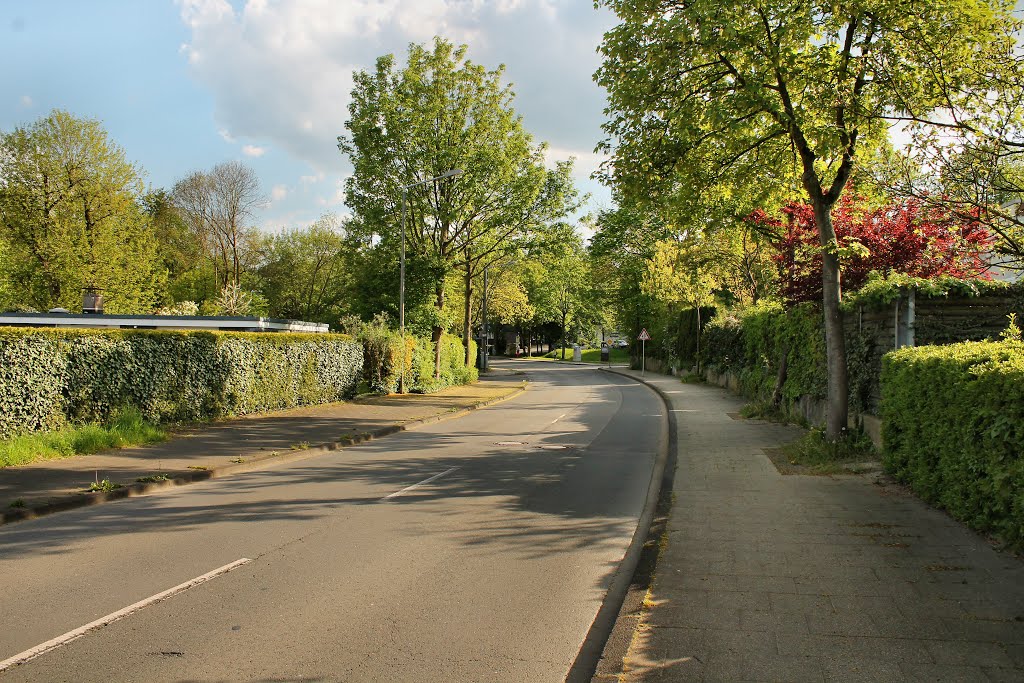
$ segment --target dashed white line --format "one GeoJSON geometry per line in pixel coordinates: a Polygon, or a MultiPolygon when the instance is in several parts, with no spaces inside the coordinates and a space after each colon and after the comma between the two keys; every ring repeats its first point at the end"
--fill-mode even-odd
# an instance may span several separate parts
{"type": "Polygon", "coordinates": [[[551,424],[553,424],[557,422],[561,419],[565,417],[568,413],[563,413],[553,420],[552,420],[551,424]]]}
{"type": "Polygon", "coordinates": [[[0,673],[29,661],[45,653],[60,647],[92,631],[110,624],[146,607],[166,599],[230,571],[251,561],[251,558],[242,558],[219,568],[135,603],[32,648],[0,662],[0,673]]]}
{"type": "Polygon", "coordinates": [[[438,474],[432,476],[426,479],[384,497],[380,500],[387,500],[398,497],[421,486],[453,472],[460,468],[456,466],[438,474]]]}

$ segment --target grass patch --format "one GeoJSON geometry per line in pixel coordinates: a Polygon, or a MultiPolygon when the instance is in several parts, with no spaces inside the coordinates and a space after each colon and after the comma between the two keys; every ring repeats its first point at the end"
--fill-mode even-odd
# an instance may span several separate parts
{"type": "Polygon", "coordinates": [[[16,466],[42,460],[94,453],[109,449],[164,441],[168,437],[165,430],[145,420],[136,409],[127,409],[116,416],[107,424],[89,424],[51,432],[21,435],[0,442],[0,467],[16,466]]]}
{"type": "Polygon", "coordinates": [[[801,438],[774,451],[770,455],[777,465],[789,465],[791,471],[782,473],[795,473],[825,475],[850,473],[850,464],[878,461],[878,455],[869,437],[861,433],[847,432],[837,441],[831,442],[826,439],[823,429],[814,428],[801,438]]]}
{"type": "MultiPolygon", "coordinates": [[[[628,348],[620,348],[614,347],[609,349],[609,363],[618,364],[628,364],[630,360],[629,352],[628,348]]],[[[581,350],[581,356],[582,362],[599,364],[603,362],[600,357],[601,353],[600,348],[590,348],[581,350]]],[[[562,360],[562,355],[561,350],[556,349],[543,356],[534,356],[533,359],[547,359],[562,360]]],[[[565,348],[565,360],[569,361],[573,361],[573,352],[572,348],[565,348]]]]}

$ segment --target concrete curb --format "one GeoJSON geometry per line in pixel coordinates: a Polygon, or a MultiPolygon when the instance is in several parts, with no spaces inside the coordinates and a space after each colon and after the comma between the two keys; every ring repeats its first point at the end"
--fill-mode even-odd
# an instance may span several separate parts
{"type": "Polygon", "coordinates": [[[600,608],[566,677],[566,683],[585,683],[593,680],[607,643],[612,639],[620,622],[619,617],[634,579],[642,555],[651,537],[655,513],[663,496],[671,495],[675,466],[675,456],[677,448],[677,430],[669,399],[659,388],[639,378],[602,366],[601,370],[613,373],[641,383],[655,391],[665,406],[667,417],[663,442],[665,447],[656,459],[649,484],[645,504],[630,544],[611,581],[600,608]]]}
{"type": "Polygon", "coordinates": [[[521,386],[504,395],[474,403],[459,409],[397,424],[393,424],[370,431],[343,437],[339,440],[317,444],[305,449],[285,452],[278,455],[268,454],[255,456],[242,462],[184,473],[166,481],[150,482],[136,482],[108,492],[70,494],[52,502],[27,508],[0,511],[0,525],[33,519],[51,514],[155,493],[168,489],[232,475],[265,469],[266,466],[289,463],[318,456],[400,432],[449,419],[460,417],[476,410],[508,400],[524,393],[528,385],[525,379],[521,386]]]}

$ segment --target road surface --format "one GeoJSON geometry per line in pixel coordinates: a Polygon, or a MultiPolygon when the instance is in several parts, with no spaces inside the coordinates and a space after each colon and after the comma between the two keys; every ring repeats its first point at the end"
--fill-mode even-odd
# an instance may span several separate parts
{"type": "Polygon", "coordinates": [[[562,681],[569,670],[632,536],[644,504],[656,455],[664,446],[666,415],[660,399],[646,386],[593,368],[523,361],[508,366],[528,371],[532,385],[524,395],[490,408],[355,447],[261,471],[0,527],[0,660],[6,660],[64,635],[66,643],[0,673],[0,681],[562,681]],[[72,640],[75,631],[94,623],[95,628],[72,640]],[[124,610],[120,619],[107,624],[102,618],[124,610]]]}

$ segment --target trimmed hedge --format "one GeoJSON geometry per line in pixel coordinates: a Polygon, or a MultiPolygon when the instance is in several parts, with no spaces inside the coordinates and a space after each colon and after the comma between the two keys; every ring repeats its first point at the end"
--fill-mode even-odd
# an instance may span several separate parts
{"type": "MultiPolygon", "coordinates": [[[[441,342],[441,379],[434,378],[434,346],[430,339],[406,334],[405,377],[407,390],[416,393],[429,393],[450,386],[470,383],[478,379],[478,370],[473,366],[464,365],[465,348],[460,338],[444,333],[441,342]]],[[[398,390],[402,351],[402,339],[399,333],[388,329],[369,328],[361,335],[364,351],[363,379],[371,391],[382,393],[393,393],[398,390]]],[[[477,344],[470,340],[470,357],[475,359],[477,344]]]]}
{"type": "Polygon", "coordinates": [[[124,408],[137,408],[146,419],[157,422],[208,419],[340,400],[355,394],[363,362],[361,344],[344,335],[115,330],[68,330],[0,328],[0,439],[19,433],[59,428],[65,424],[106,420],[124,408]]]}
{"type": "Polygon", "coordinates": [[[820,398],[827,394],[824,333],[821,314],[813,304],[802,304],[786,311],[778,304],[764,304],[738,313],[716,317],[704,329],[701,345],[702,363],[716,372],[732,372],[738,376],[744,392],[755,398],[766,399],[772,394],[783,352],[788,349],[786,380],[782,388],[783,399],[792,402],[805,395],[820,398]]]}
{"type": "Polygon", "coordinates": [[[945,508],[950,514],[978,530],[995,535],[1014,548],[1024,548],[1024,343],[1017,341],[1000,342],[967,342],[953,345],[907,348],[889,353],[883,359],[882,380],[883,460],[888,470],[927,501],[945,508]]]}

